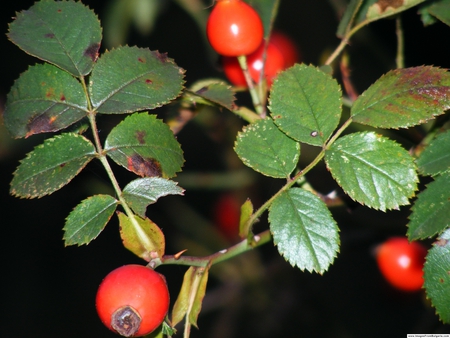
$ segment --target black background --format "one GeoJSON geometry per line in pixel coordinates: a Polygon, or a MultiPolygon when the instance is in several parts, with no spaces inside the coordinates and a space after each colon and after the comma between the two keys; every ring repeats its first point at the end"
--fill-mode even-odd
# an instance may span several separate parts
{"type": "MultiPolygon", "coordinates": [[[[407,294],[392,289],[380,276],[373,255],[375,246],[389,236],[405,234],[409,210],[378,212],[359,206],[332,210],[341,230],[341,250],[335,262],[323,276],[294,269],[280,257],[272,244],[213,268],[203,311],[199,319],[200,331],[194,330],[191,337],[405,337],[407,333],[450,333],[450,328],[440,323],[422,292],[407,294]],[[245,270],[258,278],[253,278],[232,272],[245,270]]],[[[123,264],[144,263],[122,247],[115,217],[97,239],[87,246],[65,248],[62,240],[64,219],[76,204],[90,194],[92,186],[99,187],[106,181],[100,165],[92,164],[70,184],[52,195],[35,200],[24,200],[9,196],[9,183],[20,159],[47,136],[34,136],[26,140],[11,140],[0,128],[0,209],[2,274],[0,330],[1,337],[115,337],[98,321],[94,304],[96,290],[103,277],[111,270],[123,264]]],[[[154,32],[145,38],[132,30],[127,43],[165,52],[186,70],[187,85],[206,76],[224,77],[216,63],[206,56],[206,48],[198,38],[198,30],[191,18],[171,1],[159,18],[154,32]]],[[[327,1],[283,0],[275,26],[288,32],[300,46],[304,62],[318,64],[323,53],[334,48],[339,42],[335,35],[338,19],[327,1]]],[[[353,80],[360,93],[395,64],[395,36],[393,19],[372,24],[354,39],[350,47],[353,80]]],[[[450,28],[440,23],[424,29],[414,8],[404,14],[406,41],[406,66],[431,65],[449,67],[448,48],[450,28]]],[[[149,217],[156,221],[165,231],[169,254],[185,248],[172,213],[183,213],[185,205],[208,219],[218,192],[192,189],[183,197],[167,197],[149,209],[149,217]]],[[[189,123],[178,136],[186,157],[185,170],[225,170],[223,156],[231,145],[226,142],[218,142],[197,124],[189,123]]],[[[0,98],[3,102],[14,80],[35,61],[6,39],[7,26],[16,11],[27,9],[34,2],[22,0],[1,3],[0,98]]],[[[178,266],[165,266],[157,269],[166,275],[173,302],[180,287],[185,268],[178,266]]],[[[263,202],[277,190],[280,182],[259,177],[250,194],[263,202]]],[[[319,166],[316,172],[308,177],[315,187],[326,192],[335,186],[323,166],[319,166]]],[[[84,1],[103,19],[108,1],[84,1]]],[[[128,181],[133,177],[117,168],[120,180],[128,181]]],[[[399,138],[407,147],[410,141],[400,134],[399,138]]],[[[230,117],[233,124],[242,123],[236,118],[230,117]]],[[[258,226],[263,230],[266,225],[263,219],[258,226]]]]}

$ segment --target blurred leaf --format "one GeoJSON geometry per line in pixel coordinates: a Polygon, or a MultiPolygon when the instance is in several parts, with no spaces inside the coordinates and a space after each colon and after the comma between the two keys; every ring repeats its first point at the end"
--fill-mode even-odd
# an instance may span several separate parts
{"type": "Polygon", "coordinates": [[[231,86],[220,80],[212,79],[204,79],[193,84],[190,90],[193,94],[187,92],[185,96],[187,100],[195,104],[210,104],[214,103],[227,108],[232,111],[235,99],[234,93],[231,89],[231,86]]]}
{"type": "Polygon", "coordinates": [[[388,209],[396,209],[400,206],[409,204],[408,199],[413,196],[417,188],[418,178],[415,169],[413,159],[405,149],[393,141],[372,132],[362,132],[344,136],[339,139],[326,151],[325,160],[328,168],[336,181],[351,198],[370,207],[384,211],[388,209]]]}
{"type": "Polygon", "coordinates": [[[450,170],[450,131],[446,131],[446,132],[438,135],[421,153],[416,161],[419,171],[420,172],[425,175],[436,175],[444,172],[450,170]]]}
{"type": "Polygon", "coordinates": [[[338,27],[337,33],[336,33],[338,37],[342,38],[351,28],[355,18],[360,8],[363,3],[363,0],[350,0],[350,1],[342,17],[338,27]]]}
{"type": "Polygon", "coordinates": [[[4,115],[5,125],[10,133],[15,137],[27,137],[37,133],[50,132],[54,132],[65,128],[83,118],[87,113],[87,101],[81,85],[76,79],[66,72],[49,64],[38,64],[31,67],[16,80],[7,96],[7,100],[4,115]]]}
{"type": "Polygon", "coordinates": [[[146,209],[148,205],[154,203],[161,197],[173,194],[183,195],[184,191],[182,188],[178,187],[176,182],[157,177],[150,178],[142,178],[131,181],[123,190],[122,195],[134,212],[138,214],[141,218],[145,218],[146,209]]]}
{"type": "Polygon", "coordinates": [[[450,0],[440,0],[442,1],[433,2],[428,8],[428,13],[432,15],[448,26],[450,26],[450,0]]]}
{"type": "Polygon", "coordinates": [[[450,251],[450,230],[447,229],[433,245],[432,249],[429,250],[424,267],[424,287],[426,290],[427,298],[431,300],[432,305],[436,308],[436,312],[444,323],[450,323],[450,251]]]}
{"type": "Polygon", "coordinates": [[[201,309],[203,299],[205,295],[209,272],[209,268],[205,267],[201,267],[191,266],[185,273],[181,289],[173,308],[172,315],[172,320],[171,324],[174,326],[181,322],[185,315],[188,315],[189,323],[197,327],[197,319],[201,309]]]}
{"type": "MultiPolygon", "coordinates": [[[[433,5],[434,2],[426,2],[420,6],[418,10],[418,14],[420,15],[421,19],[422,22],[425,27],[436,23],[438,21],[437,20],[428,10],[431,5],[433,5]]],[[[443,0],[446,1],[448,0],[443,0]]]]}
{"type": "Polygon", "coordinates": [[[339,122],[341,114],[341,89],[337,82],[329,75],[324,73],[315,67],[302,64],[298,64],[279,74],[272,87],[270,97],[270,107],[271,115],[274,120],[276,125],[289,136],[298,141],[317,146],[321,146],[325,143],[337,126],[339,122]]]}
{"type": "Polygon", "coordinates": [[[140,176],[144,177],[161,176],[167,178],[175,176],[176,172],[180,171],[184,161],[183,157],[183,153],[179,145],[169,127],[160,120],[156,119],[156,116],[145,113],[135,113],[126,118],[111,131],[106,140],[104,149],[107,153],[115,162],[140,176]]]}
{"type": "Polygon", "coordinates": [[[68,216],[63,230],[65,231],[63,238],[66,246],[73,245],[79,245],[88,244],[98,236],[107,224],[116,209],[118,202],[116,199],[108,195],[95,195],[84,200],[78,205],[75,208],[68,216]]]}
{"type": "Polygon", "coordinates": [[[240,223],[239,230],[239,236],[242,238],[247,238],[248,235],[251,230],[249,226],[253,225],[248,223],[252,215],[254,210],[253,205],[250,199],[247,199],[241,207],[240,223]]]}
{"type": "Polygon", "coordinates": [[[15,172],[11,185],[11,194],[19,197],[32,198],[48,195],[61,188],[73,179],[92,159],[96,154],[95,149],[92,143],[81,135],[70,133],[66,133],[47,140],[44,143],[38,146],[23,159],[15,172]]]}
{"type": "Polygon", "coordinates": [[[238,133],[237,139],[235,143],[235,151],[244,164],[250,167],[254,170],[264,175],[277,178],[287,178],[295,168],[299,159],[300,153],[300,144],[279,130],[270,118],[263,119],[244,127],[243,131],[238,133]]]}
{"type": "Polygon", "coordinates": [[[407,235],[410,240],[424,239],[440,233],[445,229],[450,226],[450,174],[446,173],[441,176],[436,177],[434,182],[427,185],[426,189],[419,194],[412,208],[411,207],[412,213],[409,217],[410,221],[408,225],[408,230],[407,235]]]}
{"type": "Polygon", "coordinates": [[[27,53],[54,64],[76,76],[83,76],[89,74],[98,56],[98,51],[100,47],[102,33],[100,23],[95,13],[78,1],[38,1],[32,7],[17,14],[16,19],[10,24],[8,36],[10,40],[27,53]]]}
{"type": "Polygon", "coordinates": [[[406,10],[421,3],[426,0],[378,0],[369,7],[366,15],[366,19],[371,22],[382,18],[388,17],[406,10]]]}
{"type": "Polygon", "coordinates": [[[99,113],[110,114],[118,114],[156,108],[166,104],[180,95],[183,85],[184,70],[180,68],[165,54],[143,48],[123,46],[107,52],[100,57],[93,70],[90,79],[90,89],[92,104],[99,113]]]}
{"type": "Polygon", "coordinates": [[[148,262],[153,259],[163,257],[165,250],[165,238],[163,233],[157,225],[148,218],[141,218],[138,216],[134,216],[134,220],[123,213],[117,212],[119,220],[120,232],[124,247],[134,253],[134,254],[148,262]]]}
{"type": "Polygon", "coordinates": [[[282,193],[272,204],[269,210],[269,215],[270,229],[273,235],[274,242],[277,246],[280,253],[292,266],[297,266],[302,270],[315,271],[321,274],[327,270],[339,251],[339,230],[336,223],[327,207],[322,200],[311,192],[298,188],[293,188],[282,193]]]}
{"type": "Polygon", "coordinates": [[[274,21],[277,15],[280,0],[246,0],[246,2],[250,4],[259,14],[263,23],[264,29],[264,36],[267,37],[272,27],[274,21]]]}
{"type": "Polygon", "coordinates": [[[379,79],[362,94],[358,98],[354,103],[351,110],[353,121],[378,128],[405,128],[423,123],[441,114],[450,107],[450,74],[445,70],[436,67],[424,66],[422,67],[408,68],[392,70],[379,79]]]}

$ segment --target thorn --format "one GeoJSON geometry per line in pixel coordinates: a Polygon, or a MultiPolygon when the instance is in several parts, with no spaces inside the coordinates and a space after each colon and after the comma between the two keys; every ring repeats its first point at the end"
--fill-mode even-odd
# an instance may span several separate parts
{"type": "Polygon", "coordinates": [[[188,250],[186,249],[183,250],[175,254],[174,255],[174,259],[177,260],[188,250]]]}

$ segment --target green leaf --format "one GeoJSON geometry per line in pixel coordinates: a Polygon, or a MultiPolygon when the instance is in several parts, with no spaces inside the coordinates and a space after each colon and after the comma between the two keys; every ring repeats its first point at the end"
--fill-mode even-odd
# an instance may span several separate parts
{"type": "Polygon", "coordinates": [[[141,218],[135,215],[132,219],[123,213],[117,212],[119,220],[120,232],[124,247],[134,253],[134,254],[148,262],[154,259],[163,257],[165,250],[165,238],[163,233],[157,225],[148,218],[141,218]]]}
{"type": "Polygon", "coordinates": [[[436,175],[444,172],[450,170],[450,130],[438,135],[423,151],[419,156],[416,162],[418,166],[419,172],[425,175],[436,175]]]}
{"type": "Polygon", "coordinates": [[[7,100],[4,115],[5,125],[10,133],[15,137],[27,137],[37,133],[50,132],[54,132],[65,128],[83,118],[87,113],[87,101],[81,85],[76,79],[66,72],[49,64],[39,64],[31,67],[16,80],[7,96],[7,100]]]}
{"type": "Polygon", "coordinates": [[[405,128],[423,123],[441,114],[450,107],[450,74],[445,70],[435,67],[424,66],[392,70],[379,79],[362,94],[358,98],[354,103],[351,110],[353,121],[378,128],[405,128]]]}
{"type": "Polygon", "coordinates": [[[393,1],[379,0],[369,7],[366,15],[366,19],[371,22],[377,20],[399,13],[419,4],[426,0],[401,0],[393,1]]]}
{"type": "Polygon", "coordinates": [[[417,188],[418,179],[413,160],[407,151],[395,142],[372,132],[363,132],[343,136],[330,146],[325,155],[325,160],[328,168],[336,181],[351,198],[370,207],[384,211],[388,209],[396,209],[400,206],[409,204],[408,199],[413,196],[417,188]]]}
{"type": "Polygon", "coordinates": [[[233,105],[235,100],[234,93],[229,85],[220,80],[212,79],[207,79],[196,82],[192,85],[190,89],[192,93],[186,92],[186,99],[190,102],[194,104],[209,104],[207,105],[216,104],[225,107],[230,110],[233,110],[233,105]]]}
{"type": "Polygon", "coordinates": [[[242,238],[247,238],[251,229],[252,224],[249,223],[250,220],[253,213],[254,209],[253,205],[250,199],[247,199],[241,207],[240,223],[239,228],[239,236],[242,238]]]}
{"type": "Polygon", "coordinates": [[[66,246],[73,245],[79,245],[88,244],[98,236],[105,227],[116,209],[118,202],[116,199],[108,195],[95,195],[84,200],[70,213],[66,220],[66,223],[63,229],[65,231],[63,238],[66,246]]]}
{"type": "Polygon", "coordinates": [[[432,15],[448,26],[450,26],[450,0],[442,0],[431,4],[428,8],[428,13],[432,15]]]}
{"type": "Polygon", "coordinates": [[[279,4],[280,0],[246,0],[246,2],[250,4],[259,14],[263,23],[264,29],[264,36],[267,37],[275,19],[277,15],[278,9],[279,4]]]}
{"type": "Polygon", "coordinates": [[[333,261],[339,250],[339,230],[336,223],[326,205],[319,197],[308,191],[298,188],[293,188],[282,193],[272,204],[269,210],[269,215],[270,229],[273,235],[274,242],[277,246],[280,253],[291,265],[297,266],[302,270],[315,271],[321,274],[326,271],[333,261]]]}
{"type": "Polygon", "coordinates": [[[203,299],[205,295],[208,278],[209,269],[205,267],[201,267],[191,266],[185,273],[181,289],[173,308],[171,325],[176,326],[183,318],[187,314],[189,321],[189,323],[197,327],[197,319],[201,309],[203,299]]]}
{"type": "Polygon", "coordinates": [[[450,226],[450,174],[446,173],[436,178],[434,182],[428,184],[426,189],[420,193],[411,210],[410,220],[407,233],[410,240],[423,239],[433,236],[440,233],[445,229],[450,226]]]}
{"type": "Polygon", "coordinates": [[[235,143],[235,151],[244,164],[250,167],[254,170],[268,176],[278,178],[287,178],[295,168],[299,159],[300,153],[300,144],[279,130],[270,117],[248,125],[237,135],[237,139],[235,143]]]}
{"type": "Polygon", "coordinates": [[[145,218],[146,209],[148,205],[156,202],[161,197],[173,194],[183,195],[184,189],[177,186],[177,182],[172,181],[157,177],[153,177],[151,178],[142,178],[131,181],[122,191],[122,195],[134,212],[138,214],[141,218],[145,218]]]}
{"type": "Polygon", "coordinates": [[[8,38],[26,52],[36,57],[54,64],[76,76],[83,76],[89,74],[97,58],[101,40],[101,30],[100,23],[95,13],[78,1],[37,1],[32,7],[17,14],[15,20],[10,24],[8,38]]]}
{"type": "Polygon", "coordinates": [[[350,30],[353,24],[355,18],[363,2],[363,0],[350,0],[349,4],[348,4],[339,24],[337,32],[337,36],[341,38],[350,30]]]}
{"type": "Polygon", "coordinates": [[[47,140],[42,144],[38,146],[23,159],[15,172],[11,185],[11,194],[21,197],[30,198],[41,197],[52,193],[61,188],[74,178],[96,155],[95,148],[91,142],[82,136],[74,133],[66,133],[47,140]]]}
{"type": "Polygon", "coordinates": [[[137,113],[129,116],[112,130],[108,136],[105,143],[105,150],[108,156],[112,158],[115,162],[133,172],[143,177],[160,176],[167,178],[175,176],[176,172],[180,171],[184,161],[182,151],[179,144],[168,126],[154,116],[146,113],[137,113]]]}
{"type": "Polygon", "coordinates": [[[91,98],[94,109],[100,113],[109,114],[118,114],[156,108],[166,104],[180,95],[183,85],[184,71],[175,64],[173,60],[158,52],[143,48],[123,46],[107,52],[100,57],[93,70],[90,79],[90,88],[91,98]]]}
{"type": "Polygon", "coordinates": [[[436,312],[444,323],[450,323],[450,252],[450,231],[448,228],[433,245],[432,249],[429,250],[424,267],[424,287],[426,290],[427,298],[431,300],[432,305],[436,308],[436,312]]]}
{"type": "Polygon", "coordinates": [[[341,114],[341,90],[339,85],[330,75],[326,74],[317,68],[303,64],[298,64],[285,71],[280,73],[272,86],[270,97],[270,107],[271,115],[278,127],[288,135],[298,141],[317,146],[321,146],[325,143],[337,126],[339,122],[341,114]]]}

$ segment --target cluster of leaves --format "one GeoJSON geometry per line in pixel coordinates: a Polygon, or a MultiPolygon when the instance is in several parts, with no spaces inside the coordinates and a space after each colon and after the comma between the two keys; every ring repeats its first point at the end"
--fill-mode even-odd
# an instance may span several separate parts
{"type": "MultiPolygon", "coordinates": [[[[11,183],[11,193],[19,197],[34,198],[50,194],[66,185],[94,158],[100,160],[110,178],[117,196],[94,195],[81,202],[67,217],[64,238],[66,245],[87,244],[98,236],[120,204],[126,213],[118,212],[122,238],[126,247],[147,261],[164,263],[165,241],[163,233],[145,214],[148,205],[168,194],[183,194],[183,190],[172,179],[181,169],[184,161],[181,149],[172,132],[165,123],[144,111],[163,106],[178,98],[185,105],[213,104],[226,108],[246,118],[250,123],[237,136],[235,150],[242,162],[261,174],[286,181],[282,189],[256,211],[249,200],[242,207],[240,234],[250,247],[256,243],[251,231],[253,223],[268,209],[271,235],[281,255],[291,264],[301,269],[321,273],[327,270],[339,251],[339,229],[326,204],[318,195],[295,185],[322,159],[336,181],[353,200],[372,208],[384,211],[407,205],[418,189],[419,174],[435,179],[418,196],[413,207],[407,234],[412,241],[440,235],[440,239],[430,251],[425,268],[425,287],[441,318],[450,323],[450,269],[448,217],[450,207],[449,134],[445,127],[433,129],[428,142],[421,145],[421,152],[409,152],[396,142],[373,131],[363,131],[340,136],[352,122],[382,129],[407,128],[425,123],[450,108],[450,75],[446,70],[429,66],[393,70],[384,75],[350,104],[350,116],[340,125],[343,115],[341,87],[330,73],[330,67],[320,68],[305,64],[296,65],[280,74],[271,87],[267,118],[236,107],[232,88],[220,81],[207,79],[185,90],[182,69],[163,53],[135,47],[120,47],[98,56],[102,33],[99,21],[93,12],[79,2],[43,0],[17,15],[9,30],[8,38],[23,50],[46,62],[32,66],[17,79],[8,95],[4,117],[6,127],[14,137],[26,137],[43,132],[60,132],[34,149],[20,164],[11,183]],[[130,114],[113,128],[102,145],[96,126],[97,114],[130,114]],[[121,188],[112,173],[108,158],[141,177],[121,188]],[[318,148],[318,155],[306,168],[298,169],[302,143],[318,148]],[[91,139],[83,134],[87,131],[71,132],[68,128],[81,121],[88,124],[92,132],[91,139]]],[[[424,2],[419,0],[393,1],[351,1],[337,32],[345,42],[360,27],[379,19],[396,14],[424,2]]],[[[208,261],[177,261],[191,264],[174,310],[173,324],[179,322],[185,314],[188,322],[195,325],[207,283],[208,261]]],[[[276,1],[254,1],[255,8],[262,9],[266,32],[270,32],[276,1]]],[[[422,8],[422,15],[449,22],[436,14],[435,6],[450,6],[446,0],[422,8]]]]}

